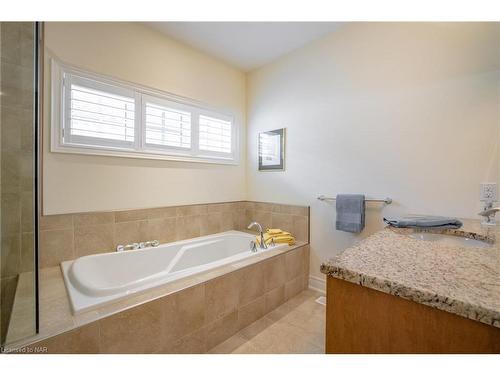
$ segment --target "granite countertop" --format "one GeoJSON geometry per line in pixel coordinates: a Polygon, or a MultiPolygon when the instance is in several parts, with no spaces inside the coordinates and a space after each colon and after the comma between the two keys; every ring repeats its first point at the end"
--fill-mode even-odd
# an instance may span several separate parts
{"type": "Polygon", "coordinates": [[[414,239],[408,236],[413,230],[387,227],[365,239],[358,244],[347,249],[340,255],[321,264],[321,272],[327,275],[430,306],[474,320],[500,328],[500,224],[496,226],[482,226],[479,220],[464,220],[464,226],[458,230],[449,230],[440,232],[488,241],[492,246],[483,248],[452,246],[434,242],[414,239]]]}

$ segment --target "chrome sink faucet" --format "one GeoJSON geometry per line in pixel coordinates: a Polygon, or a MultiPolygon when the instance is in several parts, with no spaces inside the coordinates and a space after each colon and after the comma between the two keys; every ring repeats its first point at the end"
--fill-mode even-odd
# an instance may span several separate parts
{"type": "Polygon", "coordinates": [[[252,221],[254,222],[251,222],[247,228],[247,229],[251,229],[255,226],[258,229],[260,237],[260,242],[259,247],[262,249],[267,249],[267,245],[265,243],[264,239],[264,235],[262,227],[258,222],[252,221]]]}
{"type": "Polygon", "coordinates": [[[492,203],[488,202],[485,206],[483,211],[477,214],[485,218],[482,224],[491,225],[495,225],[495,216],[496,212],[500,211],[500,207],[493,207],[492,203]]]}

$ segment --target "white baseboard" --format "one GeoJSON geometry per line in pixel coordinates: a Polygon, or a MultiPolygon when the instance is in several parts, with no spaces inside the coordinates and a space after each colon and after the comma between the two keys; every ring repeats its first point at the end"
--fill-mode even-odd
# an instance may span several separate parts
{"type": "Polygon", "coordinates": [[[309,288],[316,291],[323,293],[326,293],[326,282],[324,278],[319,277],[310,275],[309,278],[309,288]]]}

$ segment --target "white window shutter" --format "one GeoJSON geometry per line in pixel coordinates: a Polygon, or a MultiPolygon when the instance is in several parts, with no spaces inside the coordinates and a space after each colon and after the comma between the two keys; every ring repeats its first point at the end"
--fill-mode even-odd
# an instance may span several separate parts
{"type": "Polygon", "coordinates": [[[199,116],[199,149],[203,151],[208,151],[228,154],[232,152],[232,126],[231,122],[213,117],[202,115],[199,116]]]}
{"type": "Polygon", "coordinates": [[[150,145],[188,149],[191,149],[191,114],[188,112],[153,103],[146,102],[145,107],[145,144],[150,145]]]}
{"type": "Polygon", "coordinates": [[[79,84],[72,83],[70,87],[69,122],[69,135],[74,141],[78,140],[78,143],[90,144],[104,142],[108,144],[115,142],[119,145],[126,144],[133,144],[135,139],[135,101],[133,96],[129,97],[113,93],[111,89],[108,91],[101,90],[79,84]]]}

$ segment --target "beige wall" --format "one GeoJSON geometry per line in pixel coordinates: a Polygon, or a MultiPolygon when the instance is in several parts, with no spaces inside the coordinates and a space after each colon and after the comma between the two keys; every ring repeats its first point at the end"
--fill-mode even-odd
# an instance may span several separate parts
{"type": "Polygon", "coordinates": [[[172,205],[240,200],[245,198],[245,74],[221,62],[174,41],[139,23],[50,23],[45,23],[45,93],[43,189],[43,214],[50,214],[167,206],[172,205]],[[198,100],[234,113],[236,119],[241,125],[240,165],[236,166],[97,156],[60,154],[49,152],[50,120],[50,60],[53,55],[64,62],[81,68],[198,100]]]}
{"type": "Polygon", "coordinates": [[[480,209],[479,183],[486,180],[498,181],[499,101],[500,75],[499,28],[492,24],[425,24],[353,23],[250,74],[247,83],[247,149],[247,199],[294,204],[311,205],[311,275],[322,278],[319,269],[320,261],[332,256],[382,227],[382,216],[407,213],[439,214],[474,218],[480,209]],[[367,229],[359,236],[334,230],[335,210],[334,205],[317,201],[318,194],[334,195],[338,193],[362,193],[376,197],[392,197],[395,203],[384,208],[379,204],[368,204],[367,229]],[[287,127],[287,171],[280,173],[258,173],[257,168],[257,132],[281,127],[287,127]]]}
{"type": "MultiPolygon", "coordinates": [[[[320,278],[319,263],[382,227],[382,216],[403,213],[421,213],[473,217],[480,208],[478,183],[487,180],[499,181],[500,75],[499,26],[490,24],[353,23],[248,75],[246,88],[244,74],[212,58],[184,46],[140,24],[46,23],[47,59],[53,54],[65,62],[90,70],[192,98],[233,111],[243,124],[240,166],[231,166],[48,153],[50,101],[45,102],[44,173],[44,212],[48,214],[153,207],[246,199],[311,206],[311,274],[320,278]],[[361,236],[334,231],[335,210],[333,205],[316,201],[317,194],[335,195],[342,192],[358,192],[377,197],[391,196],[395,203],[386,207],[369,203],[366,229],[361,236]],[[287,127],[287,171],[257,173],[257,132],[287,127]],[[244,130],[245,114],[248,118],[248,129],[244,130]]],[[[50,89],[50,70],[46,64],[46,90],[50,89]]]]}

